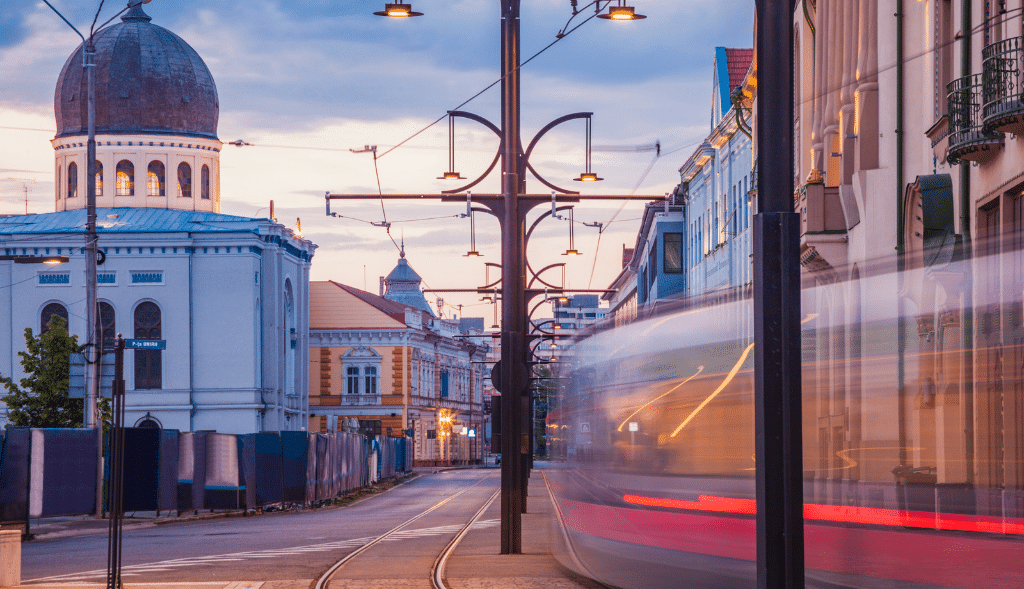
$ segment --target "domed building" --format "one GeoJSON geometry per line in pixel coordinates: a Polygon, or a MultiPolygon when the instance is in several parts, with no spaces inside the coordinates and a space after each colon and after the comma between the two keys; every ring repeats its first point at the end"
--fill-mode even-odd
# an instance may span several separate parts
{"type": "MultiPolygon", "coordinates": [[[[140,6],[131,7],[117,24],[104,28],[93,37],[96,50],[94,57],[96,168],[96,205],[102,207],[138,207],[211,212],[220,212],[219,155],[222,144],[217,137],[219,105],[216,87],[210,71],[195,50],[175,34],[154,24],[140,6]]],[[[67,60],[57,82],[54,98],[57,133],[52,142],[55,152],[56,211],[86,208],[88,87],[82,65],[84,48],[80,46],[67,60]]]]}
{"type": "MultiPolygon", "coordinates": [[[[98,313],[104,349],[112,349],[114,337],[165,340],[165,349],[125,352],[126,423],[190,431],[211,430],[228,433],[303,429],[308,421],[309,270],[316,245],[274,220],[221,214],[217,91],[212,75],[197,52],[177,35],[155,24],[139,5],[126,11],[120,22],[96,32],[94,58],[97,231],[100,256],[97,271],[98,313]]],[[[80,45],[61,70],[53,97],[57,129],[55,139],[55,213],[0,217],[0,272],[0,329],[13,336],[0,339],[0,374],[19,380],[24,376],[18,353],[26,349],[22,334],[27,327],[39,335],[54,314],[63,317],[80,343],[86,343],[85,256],[88,108],[88,87],[83,71],[83,49],[80,45]],[[13,262],[11,256],[64,256],[69,262],[54,266],[13,262]]],[[[7,422],[7,410],[0,402],[0,427],[7,422]]]]}

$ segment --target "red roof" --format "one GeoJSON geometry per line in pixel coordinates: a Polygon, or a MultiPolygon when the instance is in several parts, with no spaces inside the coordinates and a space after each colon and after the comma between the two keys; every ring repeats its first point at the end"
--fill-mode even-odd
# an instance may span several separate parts
{"type": "Polygon", "coordinates": [[[726,48],[727,62],[729,81],[728,79],[730,93],[738,86],[742,85],[745,77],[750,67],[753,57],[754,50],[751,48],[726,48]]]}

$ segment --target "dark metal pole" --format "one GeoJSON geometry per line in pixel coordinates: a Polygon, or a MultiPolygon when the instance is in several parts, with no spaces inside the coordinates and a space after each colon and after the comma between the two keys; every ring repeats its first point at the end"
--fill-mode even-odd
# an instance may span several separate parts
{"type": "Polygon", "coordinates": [[[759,83],[757,93],[758,214],[754,218],[754,245],[755,394],[757,535],[757,587],[761,589],[803,589],[804,575],[800,309],[799,215],[793,212],[793,57],[792,15],[794,0],[757,0],[757,54],[759,83]]]}
{"type": "Polygon", "coordinates": [[[502,156],[502,192],[504,203],[502,222],[502,333],[501,341],[502,385],[502,406],[501,537],[501,554],[520,554],[522,550],[521,525],[523,474],[521,451],[523,425],[521,405],[525,380],[523,340],[525,275],[524,252],[524,223],[520,216],[518,197],[520,190],[519,19],[519,0],[501,0],[501,106],[503,151],[502,156]]]}
{"type": "Polygon", "coordinates": [[[112,385],[112,420],[110,452],[110,460],[108,498],[109,523],[108,532],[108,556],[107,589],[123,589],[121,574],[123,518],[124,443],[125,384],[123,378],[124,341],[119,335],[114,343],[115,361],[115,373],[112,385]]]}

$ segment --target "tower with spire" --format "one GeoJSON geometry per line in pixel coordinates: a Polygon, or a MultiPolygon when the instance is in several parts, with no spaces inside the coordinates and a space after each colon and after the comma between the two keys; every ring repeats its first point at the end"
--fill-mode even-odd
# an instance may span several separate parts
{"type": "Polygon", "coordinates": [[[431,317],[435,316],[428,303],[420,287],[422,280],[409,264],[404,249],[404,237],[400,249],[400,257],[396,266],[384,279],[385,290],[384,298],[413,307],[428,313],[431,317]]]}

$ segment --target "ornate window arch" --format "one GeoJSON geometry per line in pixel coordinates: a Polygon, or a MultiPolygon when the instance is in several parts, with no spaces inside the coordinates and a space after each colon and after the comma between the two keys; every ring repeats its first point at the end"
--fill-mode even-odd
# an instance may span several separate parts
{"type": "Polygon", "coordinates": [[[95,164],[95,196],[102,196],[103,192],[103,167],[102,163],[98,160],[96,160],[94,166],[95,164]]]}
{"type": "Polygon", "coordinates": [[[116,175],[115,196],[134,196],[134,167],[133,163],[127,160],[122,160],[117,164],[116,171],[116,175]]]}
{"type": "Polygon", "coordinates": [[[180,162],[177,168],[177,191],[179,197],[188,198],[192,198],[192,173],[191,166],[185,162],[180,162]]]}
{"type": "MultiPolygon", "coordinates": [[[[135,389],[162,389],[161,350],[134,350],[135,366],[135,389]]],[[[159,306],[150,301],[143,301],[134,310],[134,339],[141,339],[160,340],[162,335],[161,328],[162,318],[159,306]]]]}
{"type": "Polygon", "coordinates": [[[71,162],[68,166],[67,198],[73,198],[77,197],[78,169],[76,162],[71,162]]]}
{"type": "Polygon", "coordinates": [[[147,192],[148,196],[165,196],[165,167],[163,163],[157,159],[148,163],[147,178],[147,192]]]}
{"type": "Polygon", "coordinates": [[[114,340],[116,336],[115,321],[115,311],[112,305],[107,302],[101,301],[99,304],[99,324],[101,332],[102,349],[108,351],[114,349],[114,340]]]}
{"type": "Polygon", "coordinates": [[[40,314],[40,335],[49,330],[49,323],[53,316],[58,316],[64,319],[66,329],[69,319],[68,309],[61,303],[57,302],[51,302],[43,307],[40,314]]]}
{"type": "Polygon", "coordinates": [[[345,404],[380,404],[380,384],[382,357],[377,351],[372,348],[364,346],[356,346],[341,356],[345,383],[342,393],[345,404]]]}
{"type": "Polygon", "coordinates": [[[201,194],[201,198],[208,200],[210,199],[210,169],[208,165],[204,164],[201,169],[200,188],[201,194]]]}

